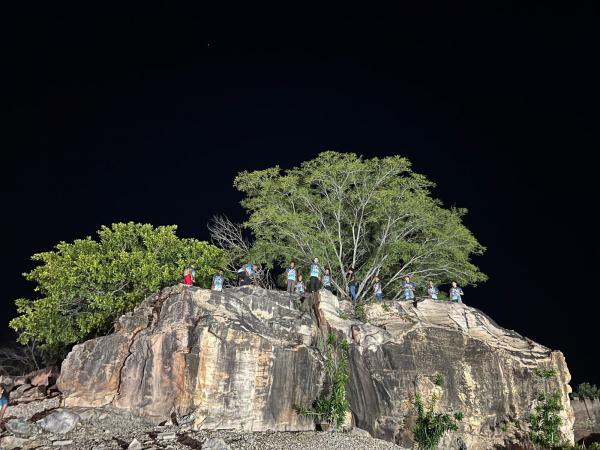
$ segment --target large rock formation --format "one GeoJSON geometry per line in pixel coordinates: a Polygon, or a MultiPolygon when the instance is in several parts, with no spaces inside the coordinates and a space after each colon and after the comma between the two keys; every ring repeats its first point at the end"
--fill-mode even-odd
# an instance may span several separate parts
{"type": "MultiPolygon", "coordinates": [[[[411,441],[410,430],[414,423],[414,409],[411,401],[418,392],[427,402],[435,392],[441,409],[463,412],[465,417],[457,434],[447,434],[440,448],[458,448],[457,439],[462,440],[469,449],[509,448],[524,437],[524,421],[531,409],[536,393],[545,388],[533,371],[537,368],[553,368],[557,376],[546,385],[546,389],[560,389],[564,413],[562,431],[566,438],[572,442],[573,415],[568,398],[570,375],[561,351],[553,351],[514,332],[501,328],[480,311],[462,304],[424,300],[415,308],[411,302],[400,302],[371,304],[365,309],[369,324],[362,324],[357,344],[351,347],[349,400],[357,425],[371,432],[374,436],[408,445],[411,441]]],[[[328,323],[339,330],[346,330],[352,323],[339,317],[337,299],[328,295],[322,304],[328,323]]]]}
{"type": "MultiPolygon", "coordinates": [[[[308,405],[319,396],[324,386],[324,359],[313,343],[319,331],[310,309],[302,313],[298,297],[252,287],[228,289],[220,293],[190,287],[176,286],[146,300],[133,312],[120,318],[116,333],[77,345],[63,363],[59,386],[63,393],[65,406],[91,406],[112,405],[152,419],[162,420],[172,415],[192,421],[196,429],[300,430],[314,429],[313,422],[294,413],[294,405],[308,405]]],[[[458,437],[471,449],[506,448],[522,436],[523,420],[531,408],[535,392],[541,387],[532,372],[537,367],[553,368],[558,376],[547,388],[560,389],[565,410],[563,432],[572,440],[573,417],[568,398],[570,377],[563,356],[513,332],[502,329],[481,312],[463,305],[424,301],[415,309],[410,303],[398,302],[371,305],[366,309],[370,324],[345,319],[341,311],[349,306],[326,291],[322,291],[321,308],[328,329],[351,340],[349,400],[355,424],[378,437],[409,446],[414,414],[412,402],[417,391],[427,400],[436,392],[441,408],[461,411],[466,415],[458,433],[447,435],[442,447],[448,449],[457,448],[458,437]],[[351,335],[350,326],[359,324],[360,333],[351,335]]]]}
{"type": "Polygon", "coordinates": [[[66,406],[99,406],[108,404],[159,420],[175,415],[192,417],[196,429],[299,430],[315,429],[313,422],[294,413],[294,405],[309,404],[318,394],[323,384],[323,361],[318,351],[310,347],[312,318],[294,307],[292,296],[250,287],[226,290],[222,293],[178,285],[144,301],[134,312],[121,317],[115,334],[88,341],[75,347],[63,363],[59,385],[66,406]]]}

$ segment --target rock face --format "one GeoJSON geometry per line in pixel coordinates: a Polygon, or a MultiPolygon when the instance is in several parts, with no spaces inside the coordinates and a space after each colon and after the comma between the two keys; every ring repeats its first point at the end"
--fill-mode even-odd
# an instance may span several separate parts
{"type": "Polygon", "coordinates": [[[578,442],[582,439],[600,441],[600,400],[596,399],[592,400],[587,399],[583,400],[575,399],[571,401],[575,419],[574,433],[575,441],[578,442]]]}
{"type": "MultiPolygon", "coordinates": [[[[546,388],[560,390],[564,411],[562,432],[572,442],[573,415],[568,398],[570,375],[562,353],[550,350],[514,332],[501,328],[479,310],[464,305],[426,300],[415,308],[411,302],[395,302],[384,304],[370,304],[366,309],[369,324],[360,325],[361,331],[350,351],[350,374],[349,401],[357,426],[367,430],[377,437],[410,446],[415,416],[412,400],[417,392],[427,402],[435,392],[439,407],[447,411],[461,411],[465,417],[461,423],[459,433],[448,433],[439,448],[458,448],[457,440],[461,439],[469,449],[509,448],[523,437],[524,420],[531,409],[536,392],[543,389],[543,385],[532,371],[541,367],[554,369],[557,376],[546,388]]],[[[327,320],[335,329],[344,330],[350,326],[349,321],[339,319],[337,299],[330,295],[321,303],[327,320]]]]}
{"type": "MultiPolygon", "coordinates": [[[[313,342],[319,330],[310,308],[301,311],[298,297],[253,287],[235,288],[216,292],[179,285],[146,300],[133,312],[120,318],[114,334],[89,341],[75,347],[64,362],[58,382],[66,407],[113,406],[158,421],[170,418],[192,424],[194,429],[279,430],[314,430],[315,423],[294,413],[294,405],[310,405],[324,389],[324,359],[313,342]]],[[[533,373],[536,368],[554,368],[557,379],[545,387],[560,390],[565,410],[563,432],[572,441],[573,414],[568,399],[570,377],[563,356],[513,332],[501,328],[481,312],[463,305],[425,301],[415,307],[402,301],[367,306],[368,323],[343,319],[339,313],[350,305],[325,291],[321,292],[321,308],[328,330],[350,339],[350,380],[348,396],[355,425],[369,431],[373,436],[411,447],[411,431],[416,416],[411,402],[417,392],[427,401],[435,392],[440,409],[464,412],[459,432],[446,436],[441,448],[458,449],[459,439],[470,449],[508,448],[523,436],[524,419],[531,409],[536,390],[542,388],[533,373]],[[352,335],[350,325],[359,325],[360,331],[352,335]]]]}
{"type": "Polygon", "coordinates": [[[318,351],[310,347],[313,319],[294,307],[294,298],[285,294],[250,287],[231,289],[217,292],[180,285],[166,290],[142,303],[134,312],[121,317],[114,334],[88,341],[75,347],[63,363],[58,385],[64,397],[64,406],[93,406],[112,405],[159,421],[172,416],[192,418],[195,429],[294,430],[315,429],[312,420],[296,415],[293,406],[309,404],[316,398],[323,385],[323,361],[318,351]]]}

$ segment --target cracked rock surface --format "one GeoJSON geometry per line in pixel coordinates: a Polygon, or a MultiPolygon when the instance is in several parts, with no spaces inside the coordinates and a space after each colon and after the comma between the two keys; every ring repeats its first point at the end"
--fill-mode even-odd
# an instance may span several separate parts
{"type": "MultiPolygon", "coordinates": [[[[361,448],[394,448],[392,443],[411,448],[411,432],[415,419],[413,400],[418,392],[426,402],[435,394],[440,408],[446,411],[460,411],[465,415],[458,432],[447,434],[439,448],[456,449],[463,441],[469,449],[505,448],[522,439],[525,416],[529,413],[539,384],[532,371],[541,367],[554,369],[558,377],[548,387],[562,392],[564,433],[572,439],[573,414],[568,399],[570,376],[563,355],[499,326],[479,310],[460,304],[426,301],[420,303],[388,302],[369,304],[366,308],[368,324],[351,319],[351,306],[322,290],[320,305],[326,328],[351,341],[348,395],[353,423],[376,437],[390,442],[391,447],[372,447],[355,444],[355,439],[373,439],[360,434],[328,433],[280,433],[288,446],[271,447],[260,440],[276,431],[314,431],[314,422],[295,413],[294,405],[310,405],[324,389],[324,359],[314,342],[319,328],[310,307],[299,304],[299,297],[255,287],[233,288],[218,292],[178,285],[145,300],[135,311],[120,318],[113,334],[76,345],[63,364],[58,384],[65,408],[92,407],[114,408],[157,424],[169,419],[190,433],[190,439],[203,440],[193,433],[239,433],[261,443],[256,447],[241,447],[230,439],[225,441],[233,448],[344,448],[344,438],[361,448]],[[335,436],[337,446],[318,447],[319,436],[335,436]],[[361,331],[352,335],[350,325],[358,325],[361,331]],[[302,440],[304,446],[295,446],[293,439],[302,440]],[[265,433],[248,434],[244,431],[269,431],[265,433]]],[[[170,434],[171,439],[157,439],[166,446],[179,440],[170,434]]],[[[178,433],[167,428],[159,433],[178,433]]],[[[143,436],[128,436],[135,437],[144,445],[143,436]]]]}
{"type": "Polygon", "coordinates": [[[350,306],[328,293],[323,293],[321,303],[327,321],[335,329],[345,333],[353,323],[361,328],[350,349],[350,383],[348,397],[356,425],[377,437],[408,446],[412,443],[411,430],[415,422],[413,400],[417,392],[426,401],[436,394],[439,408],[446,411],[460,411],[465,415],[457,433],[448,433],[440,445],[444,450],[457,448],[459,438],[471,449],[508,448],[523,437],[525,420],[531,409],[536,393],[544,388],[533,370],[542,367],[554,369],[556,377],[546,388],[560,390],[563,407],[563,434],[572,441],[574,418],[568,396],[570,375],[562,352],[551,350],[513,331],[502,328],[481,311],[463,304],[429,300],[418,303],[417,307],[406,301],[374,302],[365,306],[368,324],[340,318],[339,311],[347,311],[350,306]]]}

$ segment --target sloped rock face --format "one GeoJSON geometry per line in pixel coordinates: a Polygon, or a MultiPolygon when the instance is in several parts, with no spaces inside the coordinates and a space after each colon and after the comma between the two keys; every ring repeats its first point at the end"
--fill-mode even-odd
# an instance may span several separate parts
{"type": "Polygon", "coordinates": [[[323,383],[323,361],[317,350],[310,347],[314,321],[309,314],[302,313],[293,304],[298,300],[288,295],[252,287],[229,289],[217,292],[179,285],[165,290],[161,294],[145,300],[134,312],[120,318],[115,334],[88,341],[75,347],[63,363],[58,385],[64,397],[64,406],[95,406],[112,405],[155,420],[160,420],[175,416],[193,422],[195,429],[289,430],[314,430],[314,421],[296,415],[293,406],[310,404],[318,395],[323,383]]]}
{"type": "MultiPolygon", "coordinates": [[[[533,371],[537,367],[553,368],[558,376],[547,388],[560,390],[565,413],[563,417],[563,434],[572,441],[573,414],[568,399],[570,375],[562,353],[550,350],[514,332],[501,328],[479,310],[464,305],[426,300],[415,308],[411,302],[395,302],[369,305],[366,311],[370,324],[360,324],[361,331],[351,348],[349,400],[357,426],[371,432],[374,436],[408,446],[412,443],[410,429],[414,426],[415,414],[412,402],[417,392],[427,401],[435,392],[442,410],[462,411],[465,416],[458,433],[449,433],[439,447],[449,449],[459,448],[459,438],[471,449],[509,448],[523,437],[524,420],[531,409],[536,392],[543,388],[533,371]]],[[[327,321],[336,329],[347,330],[352,323],[339,318],[337,298],[324,293],[322,303],[327,321]]]]}
{"type": "MultiPolygon", "coordinates": [[[[299,308],[298,297],[254,287],[235,288],[217,292],[182,286],[176,286],[146,300],[133,313],[122,316],[114,334],[77,345],[64,362],[58,384],[64,396],[64,406],[114,406],[157,421],[174,416],[197,429],[276,430],[286,431],[314,429],[314,422],[294,413],[294,405],[309,405],[321,395],[324,385],[324,360],[312,342],[318,331],[316,321],[308,308],[299,308]]],[[[351,341],[348,397],[355,425],[368,431],[374,436],[409,447],[415,418],[413,400],[417,392],[427,401],[435,394],[442,410],[461,411],[465,416],[458,432],[447,434],[439,448],[459,449],[459,438],[470,449],[508,448],[524,436],[524,419],[531,410],[535,393],[542,388],[533,372],[537,368],[553,368],[558,376],[546,389],[560,389],[565,410],[563,432],[572,440],[573,415],[568,398],[570,376],[563,356],[513,332],[501,328],[481,312],[463,305],[424,301],[415,309],[412,303],[390,302],[367,306],[368,324],[342,318],[339,312],[350,306],[326,291],[321,291],[321,311],[329,330],[351,341]],[[359,334],[350,332],[352,324],[360,327],[359,334]]]]}

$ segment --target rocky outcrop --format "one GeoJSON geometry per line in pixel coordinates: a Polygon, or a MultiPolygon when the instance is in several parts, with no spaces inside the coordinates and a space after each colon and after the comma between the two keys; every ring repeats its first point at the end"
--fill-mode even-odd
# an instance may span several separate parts
{"type": "Polygon", "coordinates": [[[26,375],[13,377],[11,376],[0,376],[0,383],[4,385],[9,393],[9,403],[13,405],[32,402],[54,397],[60,395],[55,384],[59,376],[59,370],[55,367],[47,367],[30,373],[26,375]]]}
{"type": "MultiPolygon", "coordinates": [[[[309,405],[324,389],[324,360],[313,339],[320,332],[310,307],[302,308],[298,297],[254,287],[235,288],[217,292],[190,287],[176,286],[144,301],[135,311],[120,318],[115,333],[76,346],[64,362],[58,384],[63,394],[65,407],[112,406],[157,421],[173,417],[175,421],[190,422],[195,430],[225,429],[248,430],[314,430],[314,422],[295,414],[294,405],[309,405]]],[[[458,433],[447,435],[441,448],[458,448],[458,438],[470,449],[504,448],[523,437],[524,417],[530,412],[535,393],[540,386],[532,371],[540,366],[556,370],[556,380],[546,387],[561,390],[564,408],[564,434],[572,439],[573,416],[568,399],[570,377],[563,356],[513,332],[503,329],[478,310],[463,305],[424,301],[415,308],[411,303],[391,302],[367,307],[368,324],[346,319],[341,312],[350,305],[322,290],[321,306],[326,328],[350,340],[350,381],[348,395],[354,423],[374,436],[407,446],[411,445],[411,428],[415,420],[412,401],[418,392],[427,400],[436,392],[440,408],[464,412],[465,416],[458,433]],[[351,334],[351,325],[359,325],[359,330],[351,334]]]]}
{"type": "Polygon", "coordinates": [[[575,399],[570,402],[573,409],[575,419],[574,432],[575,441],[578,442],[581,440],[600,442],[600,399],[589,400],[588,398],[583,400],[575,399]]]}
{"type": "MultiPolygon", "coordinates": [[[[412,402],[417,392],[427,401],[434,392],[439,399],[439,408],[449,411],[461,411],[465,416],[458,433],[447,435],[439,448],[458,448],[457,440],[462,440],[469,449],[505,448],[523,438],[524,420],[531,409],[536,392],[544,388],[532,371],[541,367],[554,369],[557,377],[545,387],[560,390],[564,410],[562,432],[572,441],[573,416],[568,397],[570,376],[562,353],[553,351],[514,332],[501,328],[479,310],[464,305],[426,300],[415,308],[411,302],[398,302],[370,304],[366,309],[369,324],[360,324],[360,332],[351,348],[349,400],[356,423],[377,437],[407,445],[411,443],[411,430],[415,417],[412,402]]],[[[349,305],[339,305],[335,296],[324,294],[322,304],[328,324],[339,330],[347,330],[353,322],[341,319],[338,313],[339,308],[345,309],[349,305]]]]}
{"type": "Polygon", "coordinates": [[[295,414],[294,405],[309,404],[318,396],[323,384],[323,361],[319,352],[310,346],[313,320],[294,306],[294,298],[285,294],[249,287],[216,292],[192,287],[176,286],[144,301],[135,311],[120,318],[114,334],[88,341],[75,347],[63,363],[59,385],[66,406],[95,406],[112,405],[159,421],[174,416],[193,421],[195,429],[294,430],[314,429],[313,421],[295,414]]]}

